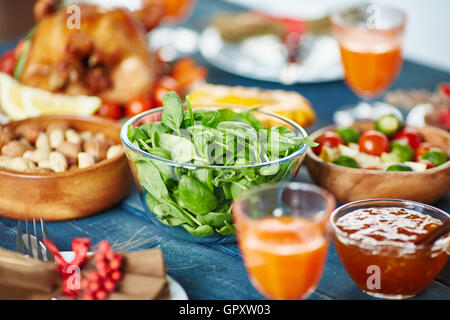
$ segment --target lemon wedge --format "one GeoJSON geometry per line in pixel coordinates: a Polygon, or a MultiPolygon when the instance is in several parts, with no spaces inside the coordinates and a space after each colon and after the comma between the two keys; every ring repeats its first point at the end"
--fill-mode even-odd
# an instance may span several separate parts
{"type": "Polygon", "coordinates": [[[101,98],[93,96],[71,96],[49,92],[41,89],[25,86],[7,74],[0,72],[0,107],[4,112],[8,116],[13,120],[18,120],[35,116],[59,114],[88,116],[94,114],[101,105],[101,98]]]}

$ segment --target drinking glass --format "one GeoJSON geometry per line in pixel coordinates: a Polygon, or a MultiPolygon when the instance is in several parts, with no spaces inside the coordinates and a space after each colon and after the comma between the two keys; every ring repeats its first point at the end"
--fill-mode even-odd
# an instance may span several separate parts
{"type": "Polygon", "coordinates": [[[233,203],[233,213],[239,247],[242,254],[245,266],[253,285],[267,298],[283,300],[303,299],[307,297],[313,292],[319,281],[323,270],[327,254],[329,242],[328,227],[329,216],[335,207],[335,198],[325,190],[310,184],[292,182],[286,183],[269,184],[249,190],[233,203]]]}
{"type": "Polygon", "coordinates": [[[357,120],[369,119],[373,120],[384,114],[393,113],[401,117],[403,116],[397,108],[373,100],[383,94],[391,85],[399,74],[402,64],[402,40],[404,32],[406,17],[403,11],[385,6],[373,5],[363,5],[354,8],[348,9],[332,14],[330,18],[333,33],[339,45],[343,67],[345,72],[345,81],[352,91],[363,100],[356,107],[337,111],[334,116],[335,123],[342,125],[348,125],[357,120]]]}
{"type": "Polygon", "coordinates": [[[190,16],[195,5],[196,0],[158,0],[165,4],[166,10],[166,16],[162,22],[172,24],[178,24],[182,22],[190,16]]]}

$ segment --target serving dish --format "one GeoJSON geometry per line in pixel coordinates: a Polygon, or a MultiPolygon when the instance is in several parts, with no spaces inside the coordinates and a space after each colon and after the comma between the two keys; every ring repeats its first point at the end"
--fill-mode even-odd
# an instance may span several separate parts
{"type": "Polygon", "coordinates": [[[444,223],[450,219],[449,214],[437,208],[417,202],[394,199],[375,199],[357,201],[341,206],[331,214],[330,221],[334,244],[339,257],[347,272],[360,289],[371,296],[390,299],[403,299],[411,297],[425,289],[444,267],[450,253],[450,234],[444,235],[431,244],[416,244],[416,240],[423,238],[440,224],[444,223]]]}
{"type": "MultiPolygon", "coordinates": [[[[382,198],[393,198],[418,201],[425,203],[433,203],[446,194],[450,189],[450,161],[440,166],[420,172],[388,172],[380,170],[372,170],[346,167],[321,160],[312,150],[308,150],[306,158],[306,164],[311,177],[315,183],[327,189],[342,203],[365,199],[382,198]]],[[[429,126],[415,128],[423,135],[425,141],[448,152],[450,148],[450,134],[440,129],[429,126]]],[[[351,125],[362,132],[374,129],[374,123],[370,121],[362,121],[351,125]]],[[[312,133],[310,138],[315,139],[325,132],[336,128],[336,126],[328,126],[312,133]]]]}
{"type": "MultiPolygon", "coordinates": [[[[199,214],[222,212],[224,218],[220,218],[221,223],[227,219],[231,219],[230,209],[234,191],[230,190],[231,196],[220,196],[216,193],[221,191],[230,180],[230,176],[235,176],[239,178],[249,175],[253,177],[246,188],[259,184],[268,182],[289,181],[295,177],[304,158],[307,146],[302,144],[299,149],[286,157],[268,162],[234,166],[212,165],[186,163],[160,158],[140,149],[130,141],[128,134],[130,128],[138,126],[143,122],[150,123],[160,120],[164,108],[158,108],[143,113],[130,119],[122,128],[121,137],[127,155],[129,159],[135,181],[140,192],[142,201],[147,214],[151,221],[172,236],[188,241],[208,243],[214,242],[219,243],[231,243],[236,241],[233,232],[220,232],[216,228],[214,233],[209,232],[200,236],[193,236],[182,227],[185,223],[171,223],[168,217],[173,221],[175,214],[168,215],[166,211],[175,206],[176,212],[182,211],[178,206],[186,205],[186,200],[179,201],[180,193],[179,186],[185,177],[197,177],[201,172],[210,174],[212,178],[217,180],[213,187],[214,193],[211,197],[217,196],[215,212],[208,210],[199,214]],[[157,183],[158,188],[151,182],[162,179],[161,176],[168,177],[166,182],[157,183]],[[260,170],[272,170],[276,170],[264,176],[260,176],[260,170]],[[162,203],[162,198],[168,198],[169,208],[165,207],[168,203],[162,203]],[[162,189],[167,190],[162,194],[156,194],[156,191],[162,189]],[[153,207],[159,213],[153,213],[149,206],[153,207]],[[155,172],[155,168],[164,173],[155,172]],[[165,188],[160,184],[165,183],[165,188]],[[169,199],[165,193],[169,193],[169,199]],[[164,224],[160,219],[165,220],[164,224]],[[229,208],[222,211],[223,208],[229,208]],[[149,193],[149,189],[153,194],[149,193]]],[[[269,126],[280,125],[290,128],[297,137],[306,137],[307,135],[303,128],[294,122],[281,116],[262,111],[254,111],[254,115],[264,124],[269,126]]],[[[248,108],[240,106],[213,104],[192,105],[193,110],[203,109],[214,110],[228,109],[244,111],[248,108]]],[[[211,226],[219,228],[214,222],[203,223],[199,225],[207,229],[211,226]]],[[[231,220],[222,227],[230,227],[231,220]]],[[[197,215],[196,219],[202,218],[197,215]]],[[[191,205],[190,209],[195,209],[191,205]]]]}
{"type": "MultiPolygon", "coordinates": [[[[218,29],[211,25],[201,33],[199,41],[199,50],[203,57],[211,64],[227,72],[248,78],[259,80],[275,82],[282,82],[280,75],[280,70],[282,70],[285,62],[285,56],[279,52],[284,52],[285,49],[277,37],[273,35],[266,35],[251,37],[239,43],[233,43],[223,40],[218,29]],[[267,59],[267,52],[271,52],[270,59],[267,59]]],[[[317,83],[333,81],[342,79],[343,71],[340,62],[339,50],[336,42],[333,37],[323,33],[323,35],[309,36],[308,46],[302,50],[303,54],[306,58],[300,63],[300,71],[295,83],[317,83]]]]}
{"type": "MultiPolygon", "coordinates": [[[[124,153],[109,159],[104,160],[86,168],[59,172],[41,174],[17,172],[0,169],[0,215],[7,218],[23,220],[41,217],[48,221],[54,221],[80,218],[104,210],[124,198],[128,193],[132,184],[130,170],[124,153]]],[[[120,127],[116,122],[98,117],[68,116],[43,116],[9,123],[5,126],[13,129],[24,123],[32,123],[44,126],[55,122],[64,121],[77,131],[90,131],[94,133],[102,133],[108,138],[120,144],[120,127]]]]}

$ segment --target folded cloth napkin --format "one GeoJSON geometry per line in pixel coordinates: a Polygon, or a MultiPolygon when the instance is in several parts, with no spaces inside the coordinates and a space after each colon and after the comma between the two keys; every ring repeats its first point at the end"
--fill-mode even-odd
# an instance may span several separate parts
{"type": "Polygon", "coordinates": [[[4,300],[9,299],[49,299],[57,295],[61,289],[61,277],[55,266],[52,262],[45,262],[26,257],[20,253],[10,251],[0,248],[0,299],[4,300]]]}
{"type": "MultiPolygon", "coordinates": [[[[0,300],[13,299],[48,299],[59,296],[61,292],[62,278],[53,262],[46,262],[32,259],[19,253],[10,251],[0,248],[0,300]]],[[[123,263],[121,268],[123,275],[122,280],[117,284],[117,289],[108,296],[108,299],[121,300],[134,300],[167,299],[169,292],[166,271],[166,267],[161,250],[157,249],[144,250],[127,253],[123,253],[123,263]]],[[[86,276],[88,272],[94,268],[95,264],[93,255],[82,268],[82,275],[86,276]]]]}

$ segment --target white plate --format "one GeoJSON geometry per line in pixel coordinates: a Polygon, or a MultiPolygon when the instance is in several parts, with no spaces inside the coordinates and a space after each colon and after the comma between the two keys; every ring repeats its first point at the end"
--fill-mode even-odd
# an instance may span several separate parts
{"type": "MultiPolygon", "coordinates": [[[[169,294],[168,300],[188,300],[188,297],[185,291],[179,283],[169,276],[167,276],[167,277],[169,288],[170,293],[169,294]]],[[[62,257],[67,261],[71,261],[74,257],[74,252],[72,251],[64,251],[60,252],[62,257]]],[[[88,253],[89,256],[93,253],[88,253]]]]}
{"type": "MultiPolygon", "coordinates": [[[[222,40],[220,33],[216,28],[209,26],[202,32],[199,42],[199,49],[204,58],[213,65],[225,71],[245,77],[260,80],[276,82],[281,82],[280,77],[280,73],[285,61],[284,45],[279,40],[276,36],[268,35],[248,38],[236,44],[227,42],[222,40]]],[[[342,79],[343,75],[343,70],[341,64],[339,49],[337,43],[333,37],[329,35],[324,35],[316,37],[308,35],[309,40],[306,42],[305,57],[303,61],[300,65],[298,83],[314,83],[338,80],[342,79]]]]}

